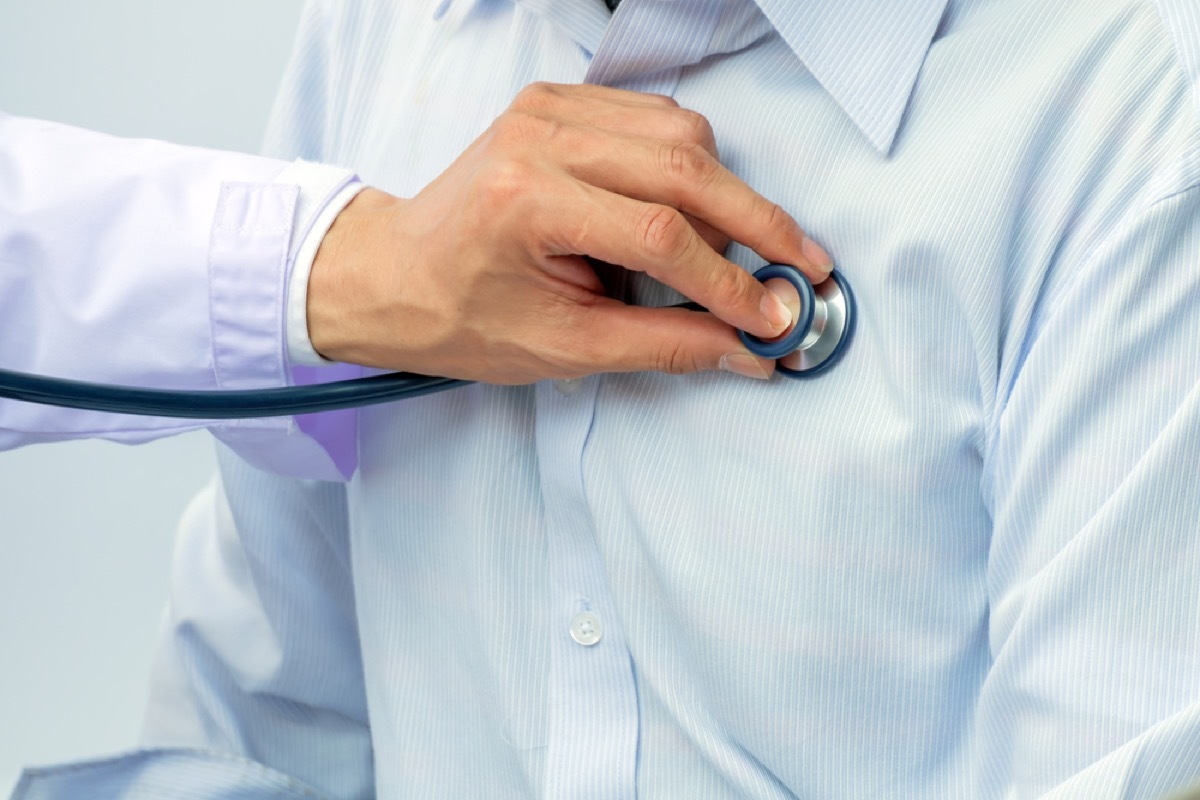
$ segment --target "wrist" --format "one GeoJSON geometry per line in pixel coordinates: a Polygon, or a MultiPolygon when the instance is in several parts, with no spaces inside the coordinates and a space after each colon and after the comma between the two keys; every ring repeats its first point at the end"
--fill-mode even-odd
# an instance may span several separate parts
{"type": "Polygon", "coordinates": [[[370,272],[369,265],[387,254],[378,252],[387,221],[401,200],[379,189],[365,188],[354,197],[338,215],[322,239],[312,263],[305,308],[307,317],[309,339],[317,353],[330,361],[361,362],[361,345],[355,334],[360,313],[370,306],[369,290],[362,279],[370,272]]]}

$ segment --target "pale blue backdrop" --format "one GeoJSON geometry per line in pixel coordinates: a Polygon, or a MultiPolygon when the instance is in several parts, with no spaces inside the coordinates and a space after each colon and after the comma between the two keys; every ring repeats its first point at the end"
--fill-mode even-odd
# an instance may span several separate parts
{"type": "MultiPolygon", "coordinates": [[[[71,443],[0,453],[0,797],[7,797],[23,765],[76,759],[123,750],[135,744],[156,626],[167,591],[167,570],[175,522],[183,505],[213,472],[213,459],[207,434],[200,433],[134,448],[98,442],[71,443]]],[[[256,151],[298,19],[299,0],[212,0],[190,3],[143,0],[0,0],[0,110],[51,119],[122,135],[155,137],[193,145],[256,151]]]]}

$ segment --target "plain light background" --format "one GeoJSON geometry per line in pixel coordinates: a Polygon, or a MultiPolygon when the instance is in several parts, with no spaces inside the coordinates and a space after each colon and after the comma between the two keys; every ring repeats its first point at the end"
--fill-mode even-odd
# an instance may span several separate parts
{"type": "MultiPolygon", "coordinates": [[[[168,588],[168,566],[176,521],[186,501],[212,476],[214,461],[208,434],[200,432],[133,448],[96,441],[47,445],[0,453],[0,797],[7,797],[23,766],[107,755],[136,745],[155,634],[168,588]]],[[[213,0],[185,3],[152,0],[0,0],[0,109],[11,114],[40,117],[126,136],[159,138],[184,144],[257,152],[298,19],[300,0],[213,0]]]]}

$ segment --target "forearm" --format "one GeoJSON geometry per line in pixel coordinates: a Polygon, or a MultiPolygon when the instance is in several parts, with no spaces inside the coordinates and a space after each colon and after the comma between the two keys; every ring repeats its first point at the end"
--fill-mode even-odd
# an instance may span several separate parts
{"type": "MultiPolygon", "coordinates": [[[[0,116],[0,320],[0,368],[103,383],[195,390],[251,388],[286,385],[294,380],[286,340],[285,313],[291,255],[334,190],[350,179],[344,170],[280,181],[295,168],[285,161],[142,140],[121,139],[48,122],[0,116]]],[[[197,427],[206,423],[78,411],[0,400],[0,448],[90,436],[135,443],[197,427]]],[[[294,420],[279,419],[214,426],[215,431],[259,450],[295,430],[294,420]]]]}

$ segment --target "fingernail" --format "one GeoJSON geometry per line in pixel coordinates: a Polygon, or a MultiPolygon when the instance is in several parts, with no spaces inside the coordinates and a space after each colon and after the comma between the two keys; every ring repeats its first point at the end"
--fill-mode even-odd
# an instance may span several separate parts
{"type": "Polygon", "coordinates": [[[775,331],[782,332],[792,323],[792,314],[785,303],[775,294],[770,291],[765,291],[760,302],[760,311],[770,327],[775,331]]]}
{"type": "Polygon", "coordinates": [[[790,281],[780,278],[770,278],[763,283],[769,292],[777,297],[786,307],[792,320],[797,319],[801,311],[801,300],[798,290],[790,281]]]}
{"type": "Polygon", "coordinates": [[[719,369],[757,380],[767,380],[770,376],[758,359],[751,355],[743,353],[724,354],[719,361],[719,369]]]}
{"type": "Polygon", "coordinates": [[[812,239],[806,235],[802,244],[802,252],[807,261],[814,266],[826,272],[831,272],[833,268],[832,260],[823,248],[812,239]]]}

